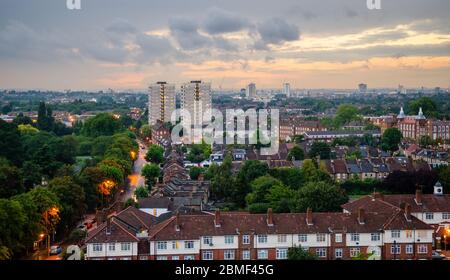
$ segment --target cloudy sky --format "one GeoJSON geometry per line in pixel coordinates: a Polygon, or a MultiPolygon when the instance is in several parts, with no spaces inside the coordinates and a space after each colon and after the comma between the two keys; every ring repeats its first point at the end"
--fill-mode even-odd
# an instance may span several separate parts
{"type": "Polygon", "coordinates": [[[67,10],[65,0],[0,0],[0,88],[43,89],[144,89],[148,83],[163,80],[178,83],[198,79],[213,82],[213,88],[238,89],[251,82],[256,82],[258,88],[280,88],[283,82],[290,82],[293,88],[355,88],[358,83],[365,82],[371,87],[396,87],[400,84],[410,87],[450,87],[450,0],[381,0],[382,10],[368,10],[365,0],[111,0],[81,0],[82,10],[67,10]]]}

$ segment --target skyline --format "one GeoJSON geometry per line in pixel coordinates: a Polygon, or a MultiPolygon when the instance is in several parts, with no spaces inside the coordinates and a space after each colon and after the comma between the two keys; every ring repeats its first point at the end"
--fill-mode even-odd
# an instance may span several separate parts
{"type": "Polygon", "coordinates": [[[128,1],[126,6],[120,1],[82,0],[82,11],[67,10],[64,0],[20,1],[5,0],[0,5],[0,88],[66,90],[99,90],[111,88],[115,90],[145,90],[151,83],[162,80],[177,84],[196,79],[212,83],[214,89],[220,88],[224,90],[245,88],[249,83],[255,82],[258,88],[279,88],[287,81],[293,89],[356,89],[359,83],[367,83],[369,88],[396,88],[400,84],[408,88],[450,87],[450,21],[446,14],[450,6],[448,1],[435,0],[426,2],[417,0],[382,1],[382,10],[368,10],[365,0],[337,1],[287,0],[276,3],[272,1],[191,1],[187,4],[180,0],[147,2],[142,0],[128,1]]]}

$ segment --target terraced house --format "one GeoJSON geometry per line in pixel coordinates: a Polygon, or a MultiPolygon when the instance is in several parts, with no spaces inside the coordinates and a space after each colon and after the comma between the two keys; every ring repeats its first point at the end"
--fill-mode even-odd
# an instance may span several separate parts
{"type": "Polygon", "coordinates": [[[119,227],[109,239],[105,239],[107,227],[102,227],[87,238],[88,250],[87,259],[105,259],[94,248],[107,248],[112,241],[131,243],[139,251],[131,258],[138,259],[163,260],[280,260],[287,259],[288,248],[300,246],[323,260],[352,259],[363,253],[369,253],[373,259],[430,259],[432,250],[433,228],[412,215],[409,206],[403,210],[396,208],[391,212],[379,213],[367,213],[362,207],[355,213],[313,213],[311,209],[304,213],[293,213],[273,214],[270,208],[266,214],[253,214],[237,212],[222,213],[218,210],[214,213],[204,213],[196,215],[183,215],[177,214],[163,221],[155,221],[149,231],[140,231],[133,227],[129,227],[127,240],[123,240],[125,226],[119,227]]]}

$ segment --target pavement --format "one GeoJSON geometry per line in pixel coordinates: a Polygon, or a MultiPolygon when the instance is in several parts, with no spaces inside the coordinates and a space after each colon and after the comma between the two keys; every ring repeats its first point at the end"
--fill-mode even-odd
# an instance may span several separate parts
{"type": "Polygon", "coordinates": [[[133,167],[133,172],[132,174],[128,176],[129,184],[129,186],[122,195],[121,200],[124,201],[128,200],[130,198],[134,197],[134,192],[137,187],[146,185],[145,184],[145,179],[141,174],[142,169],[147,163],[148,162],[144,159],[146,154],[148,149],[146,145],[139,141],[139,153],[133,167]],[[140,147],[144,147],[143,149],[140,147]]]}

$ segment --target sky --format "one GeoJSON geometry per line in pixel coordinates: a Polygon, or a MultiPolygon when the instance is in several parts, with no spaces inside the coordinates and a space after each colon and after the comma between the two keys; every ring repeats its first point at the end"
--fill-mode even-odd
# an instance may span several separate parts
{"type": "Polygon", "coordinates": [[[368,83],[369,88],[396,87],[401,84],[408,88],[427,87],[450,88],[450,0],[381,0],[381,9],[369,10],[365,0],[183,0],[81,0],[81,10],[68,10],[65,0],[0,0],[0,89],[93,90],[110,89],[121,90],[144,90],[151,82],[166,81],[180,85],[191,80],[211,81],[213,89],[239,89],[254,81],[258,88],[281,88],[282,83],[289,82],[292,88],[302,89],[317,88],[355,89],[360,82],[368,83]]]}

